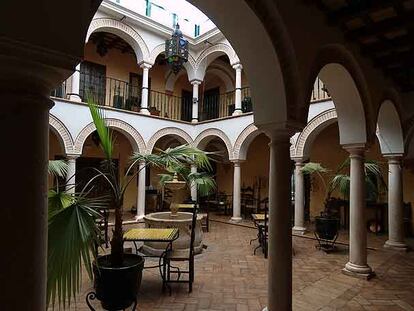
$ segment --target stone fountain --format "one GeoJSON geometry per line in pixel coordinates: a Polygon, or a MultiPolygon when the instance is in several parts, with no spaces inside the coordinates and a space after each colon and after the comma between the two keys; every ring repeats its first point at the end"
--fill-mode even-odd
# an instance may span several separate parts
{"type": "MultiPolygon", "coordinates": [[[[190,244],[192,217],[192,212],[179,212],[179,205],[177,202],[178,192],[186,186],[186,182],[178,180],[177,174],[174,174],[173,180],[165,183],[165,187],[171,190],[172,194],[170,208],[171,212],[158,212],[149,214],[144,217],[146,227],[159,228],[179,228],[179,238],[173,242],[173,249],[185,251],[189,249],[190,244]]],[[[201,224],[202,216],[198,214],[196,225],[194,247],[195,254],[201,253],[203,248],[202,239],[203,234],[201,224]]],[[[160,256],[165,249],[165,243],[157,242],[147,242],[142,246],[145,253],[160,256]]]]}

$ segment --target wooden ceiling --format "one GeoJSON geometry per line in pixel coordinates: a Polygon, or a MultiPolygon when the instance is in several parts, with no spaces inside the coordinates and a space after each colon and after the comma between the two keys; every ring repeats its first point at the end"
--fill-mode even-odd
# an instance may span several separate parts
{"type": "Polygon", "coordinates": [[[414,0],[313,0],[326,15],[329,23],[338,25],[344,32],[345,38],[359,45],[363,55],[369,57],[373,62],[374,66],[381,68],[385,75],[393,79],[403,92],[414,91],[414,0]]]}

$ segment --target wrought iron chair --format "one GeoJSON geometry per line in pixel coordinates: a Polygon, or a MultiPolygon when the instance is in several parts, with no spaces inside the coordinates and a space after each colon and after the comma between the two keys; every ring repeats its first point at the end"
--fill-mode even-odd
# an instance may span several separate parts
{"type": "Polygon", "coordinates": [[[259,244],[254,250],[254,256],[256,253],[257,249],[261,248],[265,258],[267,258],[268,252],[267,253],[268,245],[268,205],[267,201],[263,204],[265,204],[264,211],[264,220],[260,222],[257,222],[256,226],[258,231],[258,238],[259,244]]]}
{"type": "MultiPolygon", "coordinates": [[[[195,204],[192,213],[191,231],[190,238],[190,242],[189,249],[184,251],[177,251],[173,249],[167,252],[163,258],[166,268],[164,277],[168,286],[170,283],[189,283],[189,293],[193,292],[192,291],[192,287],[194,280],[194,249],[195,233],[197,218],[197,210],[198,206],[195,204]],[[174,262],[188,262],[188,270],[182,270],[181,268],[170,265],[174,262]],[[184,280],[180,279],[182,274],[188,274],[188,279],[184,280]],[[177,279],[171,279],[172,274],[177,274],[177,279]]],[[[169,285],[170,294],[171,296],[171,287],[169,285]]]]}

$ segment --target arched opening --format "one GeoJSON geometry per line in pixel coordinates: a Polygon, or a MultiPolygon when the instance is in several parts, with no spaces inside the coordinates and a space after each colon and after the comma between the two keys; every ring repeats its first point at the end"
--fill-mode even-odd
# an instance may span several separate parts
{"type": "Polygon", "coordinates": [[[377,125],[377,135],[379,139],[382,154],[387,155],[393,154],[396,155],[400,155],[404,154],[404,148],[403,133],[400,116],[394,104],[389,100],[385,100],[382,104],[379,111],[377,125]]]}
{"type": "MultiPolygon", "coordinates": [[[[76,160],[76,192],[80,192],[86,184],[97,173],[92,168],[101,169],[101,163],[105,158],[100,146],[100,140],[96,131],[92,131],[87,137],[83,145],[82,154],[76,160]]],[[[133,153],[135,148],[131,143],[129,138],[119,130],[113,129],[114,144],[113,157],[114,170],[119,178],[123,178],[125,175],[130,162],[129,159],[133,153]]],[[[137,175],[127,188],[124,198],[124,220],[131,220],[135,219],[137,206],[138,184],[138,178],[137,175]]],[[[111,191],[109,185],[103,178],[99,178],[91,192],[91,196],[99,196],[106,195],[111,191]]],[[[136,171],[131,171],[128,176],[132,177],[136,171]]],[[[111,223],[112,217],[110,209],[109,220],[111,223]]]]}

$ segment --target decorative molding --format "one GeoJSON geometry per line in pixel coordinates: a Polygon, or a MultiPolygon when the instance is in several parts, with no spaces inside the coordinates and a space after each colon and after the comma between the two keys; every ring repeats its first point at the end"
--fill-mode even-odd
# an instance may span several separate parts
{"type": "MultiPolygon", "coordinates": [[[[143,152],[147,149],[144,141],[142,137],[137,130],[130,125],[124,121],[118,119],[108,118],[104,120],[108,127],[118,130],[122,133],[126,135],[130,142],[134,150],[139,152],[143,152]]],[[[94,123],[92,122],[82,129],[76,139],[74,146],[74,153],[78,154],[82,154],[83,146],[87,138],[90,134],[96,130],[94,123]]]]}
{"type": "Polygon", "coordinates": [[[180,138],[188,144],[192,145],[193,141],[190,135],[183,130],[175,127],[169,127],[159,130],[148,140],[146,152],[148,154],[152,153],[154,147],[158,140],[163,137],[168,135],[172,135],[180,138]]]}
{"type": "Polygon", "coordinates": [[[61,122],[58,118],[51,114],[49,114],[49,125],[51,129],[55,132],[60,139],[63,145],[65,154],[73,154],[74,146],[74,142],[72,136],[67,128],[62,121],[61,122]]]}
{"type": "Polygon", "coordinates": [[[150,53],[148,48],[145,42],[139,34],[133,28],[126,24],[120,21],[114,19],[106,18],[96,18],[98,19],[93,19],[88,29],[86,38],[86,42],[88,42],[89,38],[92,33],[100,30],[105,31],[111,32],[114,34],[119,36],[130,44],[134,50],[137,58],[137,62],[140,63],[144,61],[149,62],[150,58],[150,53]]]}
{"type": "Polygon", "coordinates": [[[250,124],[239,134],[234,145],[233,151],[233,155],[234,159],[238,159],[245,160],[247,155],[247,151],[251,141],[261,133],[258,129],[254,124],[250,124]]]}
{"type": "Polygon", "coordinates": [[[210,55],[217,52],[222,52],[226,54],[229,58],[231,66],[232,65],[239,63],[240,61],[233,48],[230,46],[226,44],[222,43],[218,43],[204,50],[198,57],[195,62],[194,68],[197,70],[202,62],[210,55]]]}
{"type": "Polygon", "coordinates": [[[291,158],[305,158],[309,155],[304,154],[306,145],[308,144],[308,139],[314,131],[324,125],[332,124],[332,121],[337,120],[337,114],[334,108],[325,111],[316,116],[311,120],[308,123],[301,133],[299,135],[297,139],[295,144],[290,148],[291,154],[291,158]]]}
{"type": "Polygon", "coordinates": [[[232,149],[233,151],[232,145],[229,138],[228,137],[222,130],[215,128],[211,128],[203,131],[198,135],[194,141],[194,146],[201,149],[205,147],[206,146],[200,146],[203,141],[204,140],[209,137],[217,137],[221,139],[224,143],[227,149],[228,155],[229,155],[229,159],[233,159],[233,154],[232,149]]]}

